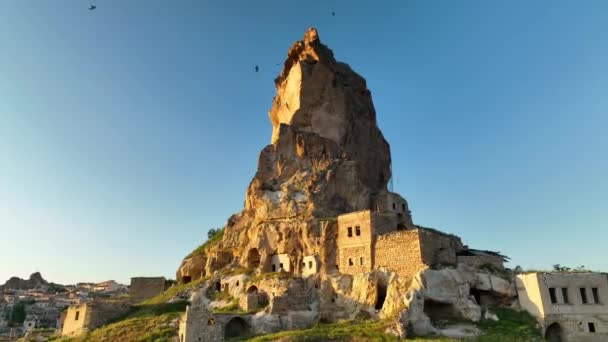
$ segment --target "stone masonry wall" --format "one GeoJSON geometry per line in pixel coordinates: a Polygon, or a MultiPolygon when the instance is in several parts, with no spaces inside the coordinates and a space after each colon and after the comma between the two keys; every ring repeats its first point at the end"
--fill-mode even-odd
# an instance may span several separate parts
{"type": "Polygon", "coordinates": [[[500,269],[504,268],[503,259],[497,256],[457,256],[457,262],[465,264],[474,268],[479,268],[485,264],[489,264],[495,267],[500,269]]]}
{"type": "Polygon", "coordinates": [[[223,330],[221,325],[212,314],[203,306],[196,306],[189,306],[180,320],[179,329],[178,333],[180,342],[198,342],[202,341],[209,342],[224,342],[223,330]]]}
{"type": "Polygon", "coordinates": [[[165,277],[136,277],[131,279],[130,292],[130,296],[133,302],[137,303],[151,298],[163,292],[165,288],[165,277]]]}
{"type": "Polygon", "coordinates": [[[280,295],[271,297],[270,304],[270,313],[273,314],[286,313],[290,311],[303,311],[310,310],[311,300],[311,293],[307,287],[305,282],[300,278],[295,278],[290,280],[287,290],[280,295]]]}
{"type": "Polygon", "coordinates": [[[340,248],[340,272],[344,274],[349,274],[354,275],[371,271],[373,266],[372,249],[370,245],[364,245],[360,246],[340,248]]]}
{"type": "Polygon", "coordinates": [[[375,239],[374,250],[375,255],[374,262],[374,268],[382,267],[397,273],[401,276],[407,277],[411,277],[419,271],[428,266],[423,262],[421,254],[419,234],[419,230],[407,230],[405,231],[397,231],[379,236],[375,239]]]}
{"type": "Polygon", "coordinates": [[[422,255],[422,258],[427,265],[432,266],[438,264],[456,265],[457,261],[456,256],[456,250],[462,246],[459,238],[445,234],[440,233],[427,229],[418,229],[420,239],[420,243],[422,255]]]}
{"type": "Polygon", "coordinates": [[[87,316],[87,329],[91,330],[99,327],[114,319],[119,317],[127,313],[130,308],[130,304],[126,301],[97,301],[89,304],[89,313],[87,316]]]}
{"type": "Polygon", "coordinates": [[[68,308],[64,319],[62,323],[61,330],[61,336],[77,336],[86,331],[86,318],[89,309],[86,303],[79,305],[73,305],[68,308]]]}
{"type": "Polygon", "coordinates": [[[357,274],[371,271],[372,267],[372,251],[371,247],[372,241],[372,234],[371,219],[372,213],[368,210],[364,210],[338,216],[338,235],[337,244],[339,251],[339,271],[344,274],[357,274]]]}

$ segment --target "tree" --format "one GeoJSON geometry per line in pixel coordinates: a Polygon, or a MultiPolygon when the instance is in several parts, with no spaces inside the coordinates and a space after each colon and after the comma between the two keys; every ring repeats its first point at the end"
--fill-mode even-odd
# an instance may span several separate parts
{"type": "Polygon", "coordinates": [[[25,320],[26,316],[25,304],[21,301],[16,304],[13,307],[9,315],[9,319],[8,320],[10,325],[22,325],[25,320]]]}
{"type": "Polygon", "coordinates": [[[212,228],[210,229],[209,230],[207,234],[208,235],[208,239],[212,239],[214,236],[220,232],[220,229],[212,228]]]}

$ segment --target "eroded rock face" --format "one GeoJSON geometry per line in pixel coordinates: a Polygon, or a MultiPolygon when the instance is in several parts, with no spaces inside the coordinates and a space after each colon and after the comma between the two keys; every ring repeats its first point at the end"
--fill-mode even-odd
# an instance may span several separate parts
{"type": "Polygon", "coordinates": [[[274,145],[279,139],[283,123],[304,131],[313,132],[338,144],[350,158],[360,161],[358,166],[363,183],[375,189],[384,188],[390,177],[390,148],[376,124],[376,116],[370,92],[367,88],[366,81],[346,64],[335,61],[332,50],[322,44],[315,29],[309,29],[305,34],[303,40],[294,43],[290,48],[282,72],[275,80],[276,92],[269,115],[273,128],[271,141],[274,145]]]}
{"type": "Polygon", "coordinates": [[[243,210],[230,218],[226,224],[222,241],[199,254],[185,258],[176,273],[179,282],[202,277],[230,264],[270,271],[272,255],[288,254],[293,268],[297,269],[305,256],[318,255],[322,273],[330,273],[336,264],[335,235],[335,222],[324,220],[344,213],[371,208],[374,197],[387,191],[386,185],[390,178],[390,148],[376,124],[376,116],[370,93],[364,80],[347,65],[336,61],[331,50],[321,43],[316,29],[309,29],[302,40],[291,45],[282,71],[275,81],[276,92],[269,115],[272,126],[271,143],[261,151],[256,174],[247,188],[243,210]]]}

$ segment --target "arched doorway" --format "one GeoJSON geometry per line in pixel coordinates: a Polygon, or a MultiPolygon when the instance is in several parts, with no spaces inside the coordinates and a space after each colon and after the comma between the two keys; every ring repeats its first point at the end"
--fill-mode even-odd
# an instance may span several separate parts
{"type": "Polygon", "coordinates": [[[228,321],[225,327],[224,332],[224,338],[229,338],[246,336],[250,335],[250,327],[248,323],[240,317],[235,317],[228,321]]]}
{"type": "Polygon", "coordinates": [[[248,268],[258,268],[260,265],[260,255],[257,249],[258,248],[252,248],[248,253],[248,258],[247,260],[248,264],[248,268]]]}
{"type": "Polygon", "coordinates": [[[549,325],[546,330],[545,333],[545,339],[549,342],[562,342],[563,340],[563,330],[561,326],[557,323],[552,323],[554,324],[549,325]]]}
{"type": "Polygon", "coordinates": [[[256,293],[258,292],[258,288],[254,285],[251,285],[247,290],[246,292],[249,293],[256,293]]]}

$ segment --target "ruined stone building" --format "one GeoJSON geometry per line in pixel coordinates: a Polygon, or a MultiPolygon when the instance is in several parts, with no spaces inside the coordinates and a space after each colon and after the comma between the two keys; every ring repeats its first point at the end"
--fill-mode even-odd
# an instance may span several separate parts
{"type": "Polygon", "coordinates": [[[156,296],[161,293],[166,289],[166,279],[163,277],[132,277],[129,290],[129,295],[132,302],[136,303],[141,302],[156,296]]]}
{"type": "Polygon", "coordinates": [[[580,342],[589,341],[608,341],[608,275],[601,273],[530,273],[517,275],[516,280],[517,291],[521,307],[537,318],[548,341],[580,342]]]}
{"type": "Polygon", "coordinates": [[[61,336],[77,336],[101,326],[111,320],[119,317],[127,313],[130,308],[130,304],[128,301],[110,300],[95,300],[85,304],[73,305],[69,306],[66,311],[62,312],[59,322],[59,328],[61,332],[61,336]]]}

